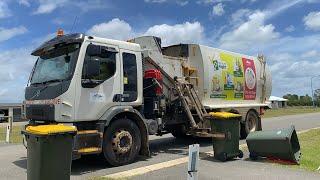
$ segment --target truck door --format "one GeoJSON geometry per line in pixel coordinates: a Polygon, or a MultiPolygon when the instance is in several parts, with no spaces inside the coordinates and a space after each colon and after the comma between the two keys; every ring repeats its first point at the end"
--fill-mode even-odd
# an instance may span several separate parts
{"type": "Polygon", "coordinates": [[[137,104],[138,106],[140,102],[139,98],[140,94],[138,90],[138,84],[142,82],[137,81],[142,78],[140,76],[139,78],[141,72],[138,73],[138,68],[137,59],[141,57],[134,52],[120,49],[120,55],[122,59],[122,66],[123,64],[122,73],[122,87],[123,91],[122,100],[122,105],[132,105],[137,104]]]}
{"type": "Polygon", "coordinates": [[[76,90],[77,97],[75,103],[77,107],[75,111],[75,119],[81,121],[96,120],[100,118],[106,110],[113,106],[120,105],[120,101],[117,100],[117,95],[121,94],[122,90],[121,81],[121,64],[119,52],[119,48],[117,46],[94,43],[89,43],[86,49],[86,53],[84,56],[81,79],[79,87],[76,90]],[[98,75],[91,77],[86,77],[86,74],[90,74],[93,68],[87,67],[93,64],[89,65],[88,61],[94,61],[97,63],[95,66],[99,73],[98,75]]]}

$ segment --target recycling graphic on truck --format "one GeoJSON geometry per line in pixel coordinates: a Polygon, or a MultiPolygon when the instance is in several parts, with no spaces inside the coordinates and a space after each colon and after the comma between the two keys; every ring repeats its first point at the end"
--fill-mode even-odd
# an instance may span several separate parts
{"type": "Polygon", "coordinates": [[[253,60],[240,57],[228,54],[228,53],[221,52],[215,54],[214,57],[209,57],[211,62],[210,73],[210,77],[212,77],[212,86],[210,98],[219,98],[229,100],[255,100],[256,96],[256,72],[254,62],[253,60]]]}

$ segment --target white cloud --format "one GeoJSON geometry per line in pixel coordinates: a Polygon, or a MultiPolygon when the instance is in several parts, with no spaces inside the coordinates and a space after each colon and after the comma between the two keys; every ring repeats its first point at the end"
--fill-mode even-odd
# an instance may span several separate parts
{"type": "Polygon", "coordinates": [[[241,50],[246,49],[250,47],[255,47],[258,45],[262,45],[262,44],[270,42],[277,39],[278,38],[280,34],[277,32],[275,32],[275,27],[271,24],[265,25],[265,14],[262,12],[255,12],[249,16],[249,19],[238,27],[233,30],[223,34],[220,40],[220,47],[229,49],[234,50],[241,50]]]}
{"type": "Polygon", "coordinates": [[[0,92],[0,97],[4,95],[5,95],[6,92],[8,92],[8,89],[1,89],[0,92]]]}
{"type": "Polygon", "coordinates": [[[295,31],[295,27],[292,25],[291,25],[285,28],[286,33],[287,32],[291,32],[295,31]]]}
{"type": "Polygon", "coordinates": [[[102,37],[116,39],[121,40],[125,40],[131,38],[132,38],[133,34],[134,34],[132,29],[130,25],[126,22],[117,18],[115,18],[108,22],[103,23],[95,25],[87,31],[88,34],[97,36],[102,37]]]}
{"type": "Polygon", "coordinates": [[[320,59],[319,57],[320,53],[320,52],[319,52],[315,50],[312,50],[308,51],[302,54],[301,57],[304,58],[316,58],[320,59]]]}
{"type": "Polygon", "coordinates": [[[27,7],[30,7],[31,4],[30,4],[29,0],[19,0],[19,2],[18,0],[19,4],[27,7]]]}
{"type": "Polygon", "coordinates": [[[12,50],[4,51],[0,52],[0,79],[1,83],[0,88],[1,86],[0,97],[0,102],[21,102],[24,97],[24,89],[28,79],[31,70],[35,61],[35,57],[30,56],[31,51],[30,46],[28,48],[10,49],[12,50]]]}
{"type": "Polygon", "coordinates": [[[145,3],[153,3],[157,4],[168,3],[173,2],[179,5],[180,6],[184,6],[188,4],[190,2],[187,0],[177,0],[171,1],[173,0],[169,1],[171,0],[144,0],[145,3]]]}
{"type": "Polygon", "coordinates": [[[0,27],[0,42],[5,41],[19,35],[23,34],[27,32],[27,30],[24,26],[21,26],[12,28],[7,29],[3,28],[0,27]]]}
{"type": "Polygon", "coordinates": [[[180,0],[176,1],[177,4],[181,6],[185,6],[190,2],[188,1],[181,1],[180,0]]]}
{"type": "Polygon", "coordinates": [[[256,0],[241,0],[241,3],[245,3],[248,2],[252,3],[258,1],[256,0]]]}
{"type": "Polygon", "coordinates": [[[105,0],[84,0],[80,1],[76,0],[35,0],[38,1],[39,6],[37,8],[33,13],[34,14],[47,14],[51,13],[57,9],[60,8],[75,8],[84,12],[91,10],[96,9],[108,8],[112,6],[112,5],[105,0]]]}
{"type": "Polygon", "coordinates": [[[307,16],[306,15],[303,19],[305,25],[308,29],[315,30],[315,31],[320,30],[320,11],[318,12],[310,12],[307,16]]]}
{"type": "Polygon", "coordinates": [[[308,3],[308,1],[304,0],[276,0],[278,1],[274,1],[268,5],[267,9],[264,11],[268,19],[273,17],[284,12],[290,8],[294,7],[295,6],[302,3],[308,3]]]}
{"type": "Polygon", "coordinates": [[[273,94],[280,96],[288,93],[303,94],[310,94],[310,77],[314,75],[318,74],[320,66],[320,60],[314,61],[308,61],[302,60],[290,54],[289,53],[287,58],[281,58],[281,55],[277,55],[271,64],[270,68],[272,73],[273,87],[273,94]]]}
{"type": "Polygon", "coordinates": [[[115,18],[110,21],[95,25],[88,30],[86,34],[92,35],[114,39],[122,40],[126,40],[132,38],[136,36],[147,35],[157,36],[162,38],[163,45],[167,45],[177,43],[185,43],[190,42],[195,43],[199,43],[204,41],[204,29],[202,25],[198,22],[187,22],[180,24],[176,24],[172,25],[164,24],[156,25],[149,27],[144,33],[143,31],[139,32],[134,31],[130,24],[129,25],[126,21],[115,18]]]}
{"type": "Polygon", "coordinates": [[[250,15],[253,13],[251,10],[247,9],[240,9],[238,10],[231,15],[231,24],[235,26],[237,26],[243,23],[249,16],[250,15]]]}
{"type": "Polygon", "coordinates": [[[61,7],[62,7],[69,1],[67,0],[54,0],[56,1],[48,0],[39,0],[39,6],[33,14],[47,14],[53,12],[56,8],[61,7]]]}
{"type": "Polygon", "coordinates": [[[6,1],[0,1],[0,19],[2,18],[6,18],[11,16],[11,12],[8,7],[8,5],[6,1]]]}
{"type": "Polygon", "coordinates": [[[167,24],[156,25],[149,28],[144,34],[147,35],[157,36],[162,38],[162,41],[164,45],[166,45],[178,43],[199,43],[203,42],[204,36],[204,29],[202,25],[198,22],[186,22],[182,24],[169,25],[167,24]]]}
{"type": "Polygon", "coordinates": [[[144,0],[144,2],[149,3],[162,3],[168,1],[166,0],[144,0]]]}
{"type": "Polygon", "coordinates": [[[210,5],[212,4],[224,2],[230,1],[232,0],[200,0],[196,1],[197,4],[210,5]]]}
{"type": "Polygon", "coordinates": [[[215,6],[213,6],[211,14],[213,16],[220,16],[224,14],[225,13],[224,9],[224,5],[221,3],[216,4],[215,6]]]}

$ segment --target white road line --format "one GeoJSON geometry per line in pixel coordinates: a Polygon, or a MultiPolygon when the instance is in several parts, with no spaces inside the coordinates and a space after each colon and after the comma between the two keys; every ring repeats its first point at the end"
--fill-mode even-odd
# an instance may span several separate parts
{"type": "MultiPolygon", "coordinates": [[[[154,171],[158,170],[175,166],[188,162],[188,157],[184,157],[182,158],[181,158],[164,162],[150,165],[142,167],[129,170],[111,174],[103,176],[102,177],[114,179],[122,178],[126,178],[130,177],[145,174],[154,171]]],[[[299,131],[298,134],[306,132],[310,130],[319,129],[320,129],[320,127],[315,127],[317,128],[306,129],[308,130],[299,131]]],[[[239,144],[239,149],[244,150],[242,149],[247,148],[247,144],[245,143],[240,145],[239,144]]],[[[204,153],[205,154],[209,155],[213,155],[213,151],[209,151],[204,153]]]]}

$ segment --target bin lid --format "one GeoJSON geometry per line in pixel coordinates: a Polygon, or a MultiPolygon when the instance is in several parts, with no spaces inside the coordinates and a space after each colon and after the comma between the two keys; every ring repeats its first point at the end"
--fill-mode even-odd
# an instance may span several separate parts
{"type": "Polygon", "coordinates": [[[57,124],[55,125],[44,125],[32,126],[28,126],[26,129],[27,132],[32,134],[45,135],[54,134],[63,133],[76,132],[77,130],[75,126],[69,126],[61,124],[57,124]]]}
{"type": "Polygon", "coordinates": [[[240,118],[241,116],[242,115],[228,112],[210,112],[209,114],[214,118],[216,118],[222,120],[226,120],[234,118],[240,118]]]}

